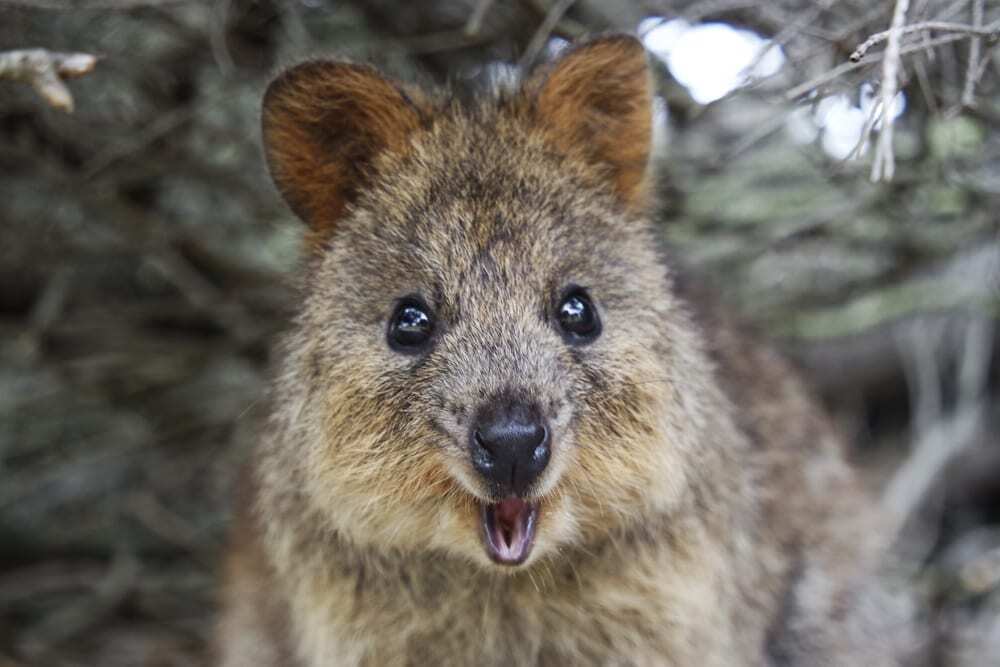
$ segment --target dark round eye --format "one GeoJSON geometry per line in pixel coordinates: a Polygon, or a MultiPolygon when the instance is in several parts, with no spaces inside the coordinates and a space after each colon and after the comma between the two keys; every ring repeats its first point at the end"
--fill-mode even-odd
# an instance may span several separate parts
{"type": "Polygon", "coordinates": [[[433,332],[434,323],[427,307],[417,299],[409,298],[402,301],[397,307],[389,323],[388,340],[390,347],[398,351],[410,353],[419,351],[422,347],[428,343],[433,332]]]}
{"type": "Polygon", "coordinates": [[[597,311],[587,294],[581,289],[574,289],[564,297],[557,310],[557,318],[559,326],[570,342],[578,344],[588,342],[594,339],[600,334],[601,326],[597,311]]]}

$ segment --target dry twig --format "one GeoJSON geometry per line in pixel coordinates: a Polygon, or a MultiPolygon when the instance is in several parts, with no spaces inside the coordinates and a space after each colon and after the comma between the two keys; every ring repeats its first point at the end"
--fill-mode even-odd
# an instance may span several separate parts
{"type": "Polygon", "coordinates": [[[909,0],[896,0],[885,56],[883,60],[882,77],[880,93],[882,112],[882,123],[874,155],[870,180],[876,181],[892,179],[895,168],[893,148],[893,139],[894,119],[892,111],[899,81],[900,51],[901,33],[909,6],[909,0]]]}
{"type": "Polygon", "coordinates": [[[464,33],[468,36],[474,36],[478,35],[482,28],[483,22],[486,16],[493,4],[494,0],[479,0],[476,7],[470,16],[464,28],[464,33]]]}
{"type": "MultiPolygon", "coordinates": [[[[928,21],[901,27],[897,32],[900,36],[916,32],[938,32],[957,33],[961,35],[994,39],[1000,34],[1000,22],[994,23],[988,26],[974,25],[967,25],[955,23],[936,21],[928,21]]],[[[890,29],[872,35],[855,49],[848,58],[852,62],[859,62],[873,46],[889,39],[895,29],[890,29]]]]}
{"type": "Polygon", "coordinates": [[[527,71],[535,61],[555,27],[573,4],[575,0],[558,0],[550,7],[542,23],[532,37],[519,63],[519,68],[523,71],[527,71]]]}
{"type": "MultiPolygon", "coordinates": [[[[969,56],[962,96],[962,104],[967,107],[972,106],[974,102],[975,87],[978,77],[981,43],[982,39],[978,36],[974,36],[970,42],[969,56]]],[[[972,0],[972,18],[973,28],[980,29],[983,19],[983,0],[972,0]]]]}
{"type": "Polygon", "coordinates": [[[914,428],[917,434],[911,455],[895,474],[883,493],[882,503],[897,520],[897,528],[902,526],[914,513],[948,464],[975,441],[984,427],[987,404],[987,383],[992,353],[993,323],[984,319],[973,319],[967,326],[964,338],[955,353],[958,358],[959,401],[953,413],[945,416],[942,409],[939,368],[933,349],[941,337],[916,329],[911,330],[914,337],[910,345],[903,348],[913,355],[912,380],[913,401],[915,405],[914,428]]]}
{"type": "MultiPolygon", "coordinates": [[[[878,54],[870,58],[857,62],[845,62],[816,77],[794,87],[785,92],[782,98],[786,101],[793,101],[821,86],[837,79],[848,72],[862,68],[877,62],[881,59],[881,55],[878,54]]],[[[927,51],[942,45],[965,39],[966,35],[958,34],[945,35],[925,42],[910,45],[900,49],[899,54],[901,56],[920,51],[927,51]]]]}
{"type": "Polygon", "coordinates": [[[156,7],[190,3],[192,0],[0,0],[0,5],[8,5],[16,7],[24,7],[35,10],[52,11],[100,10],[125,10],[143,7],[156,7]]]}
{"type": "Polygon", "coordinates": [[[74,108],[74,99],[62,79],[82,76],[93,70],[98,59],[95,55],[80,53],[59,53],[41,49],[24,49],[4,52],[0,53],[0,79],[7,79],[29,83],[52,106],[65,112],[72,112],[74,108]]]}

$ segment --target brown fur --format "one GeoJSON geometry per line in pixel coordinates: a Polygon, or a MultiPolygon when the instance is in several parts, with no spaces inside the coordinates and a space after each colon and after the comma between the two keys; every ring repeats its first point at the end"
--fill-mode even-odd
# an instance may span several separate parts
{"type": "Polygon", "coordinates": [[[318,252],[304,270],[301,313],[284,346],[271,420],[248,473],[249,501],[242,502],[232,544],[220,641],[224,665],[585,664],[647,665],[894,664],[894,640],[902,636],[872,569],[880,554],[875,519],[842,457],[841,444],[794,372],[783,361],[682,291],[656,246],[644,185],[650,133],[650,83],[641,46],[629,37],[606,37],[578,46],[517,90],[469,106],[442,97],[413,100],[367,67],[313,62],[280,76],[265,97],[265,141],[276,182],[290,204],[313,228],[318,252]],[[470,416],[482,402],[510,393],[529,396],[543,406],[553,432],[552,459],[535,492],[542,506],[535,549],[521,567],[497,566],[487,558],[479,537],[478,503],[490,494],[470,465],[466,442],[470,416]],[[398,355],[386,345],[386,325],[398,298],[422,293],[442,324],[425,356],[398,355]],[[569,347],[552,326],[553,303],[568,283],[587,287],[601,311],[604,333],[586,347],[569,347]]]}
{"type": "Polygon", "coordinates": [[[419,115],[401,90],[382,78],[371,68],[354,64],[314,62],[302,65],[287,73],[269,88],[264,102],[263,133],[274,180],[292,209],[311,224],[317,241],[325,237],[356,196],[371,158],[383,151],[405,150],[408,135],[419,125],[419,115]]]}
{"type": "Polygon", "coordinates": [[[643,48],[639,42],[629,39],[605,39],[592,44],[585,50],[571,52],[550,70],[543,70],[527,88],[538,88],[537,105],[539,115],[554,144],[568,156],[606,164],[609,168],[609,176],[623,200],[641,206],[644,200],[642,188],[649,156],[652,127],[652,86],[643,48]]]}

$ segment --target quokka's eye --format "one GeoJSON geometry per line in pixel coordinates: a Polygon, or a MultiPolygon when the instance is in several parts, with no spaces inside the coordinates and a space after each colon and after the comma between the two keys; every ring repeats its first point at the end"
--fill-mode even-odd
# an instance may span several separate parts
{"type": "Polygon", "coordinates": [[[601,331],[601,323],[596,309],[586,292],[581,288],[573,288],[566,293],[558,307],[556,316],[559,327],[569,342],[575,344],[583,344],[591,341],[598,337],[601,331]]]}
{"type": "Polygon", "coordinates": [[[388,342],[391,348],[397,351],[405,353],[415,353],[421,351],[429,342],[434,329],[434,322],[429,309],[423,302],[413,296],[402,300],[396,308],[389,323],[388,334],[388,342]]]}

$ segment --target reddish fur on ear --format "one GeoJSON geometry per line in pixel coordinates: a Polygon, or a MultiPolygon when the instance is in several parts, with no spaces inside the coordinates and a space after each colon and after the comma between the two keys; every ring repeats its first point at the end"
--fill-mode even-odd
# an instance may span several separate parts
{"type": "Polygon", "coordinates": [[[609,168],[618,194],[629,205],[640,205],[644,200],[645,178],[651,147],[652,119],[652,83],[644,48],[638,39],[624,34],[598,38],[573,48],[540,74],[528,85],[536,91],[535,102],[539,120],[556,146],[565,152],[609,168]]]}
{"type": "Polygon", "coordinates": [[[272,177],[284,198],[299,217],[309,224],[317,241],[323,240],[364,185],[369,166],[376,156],[386,151],[403,152],[407,146],[410,135],[420,124],[420,114],[404,93],[370,67],[346,63],[315,61],[299,65],[285,72],[272,82],[264,96],[262,125],[265,150],[272,177]]]}

